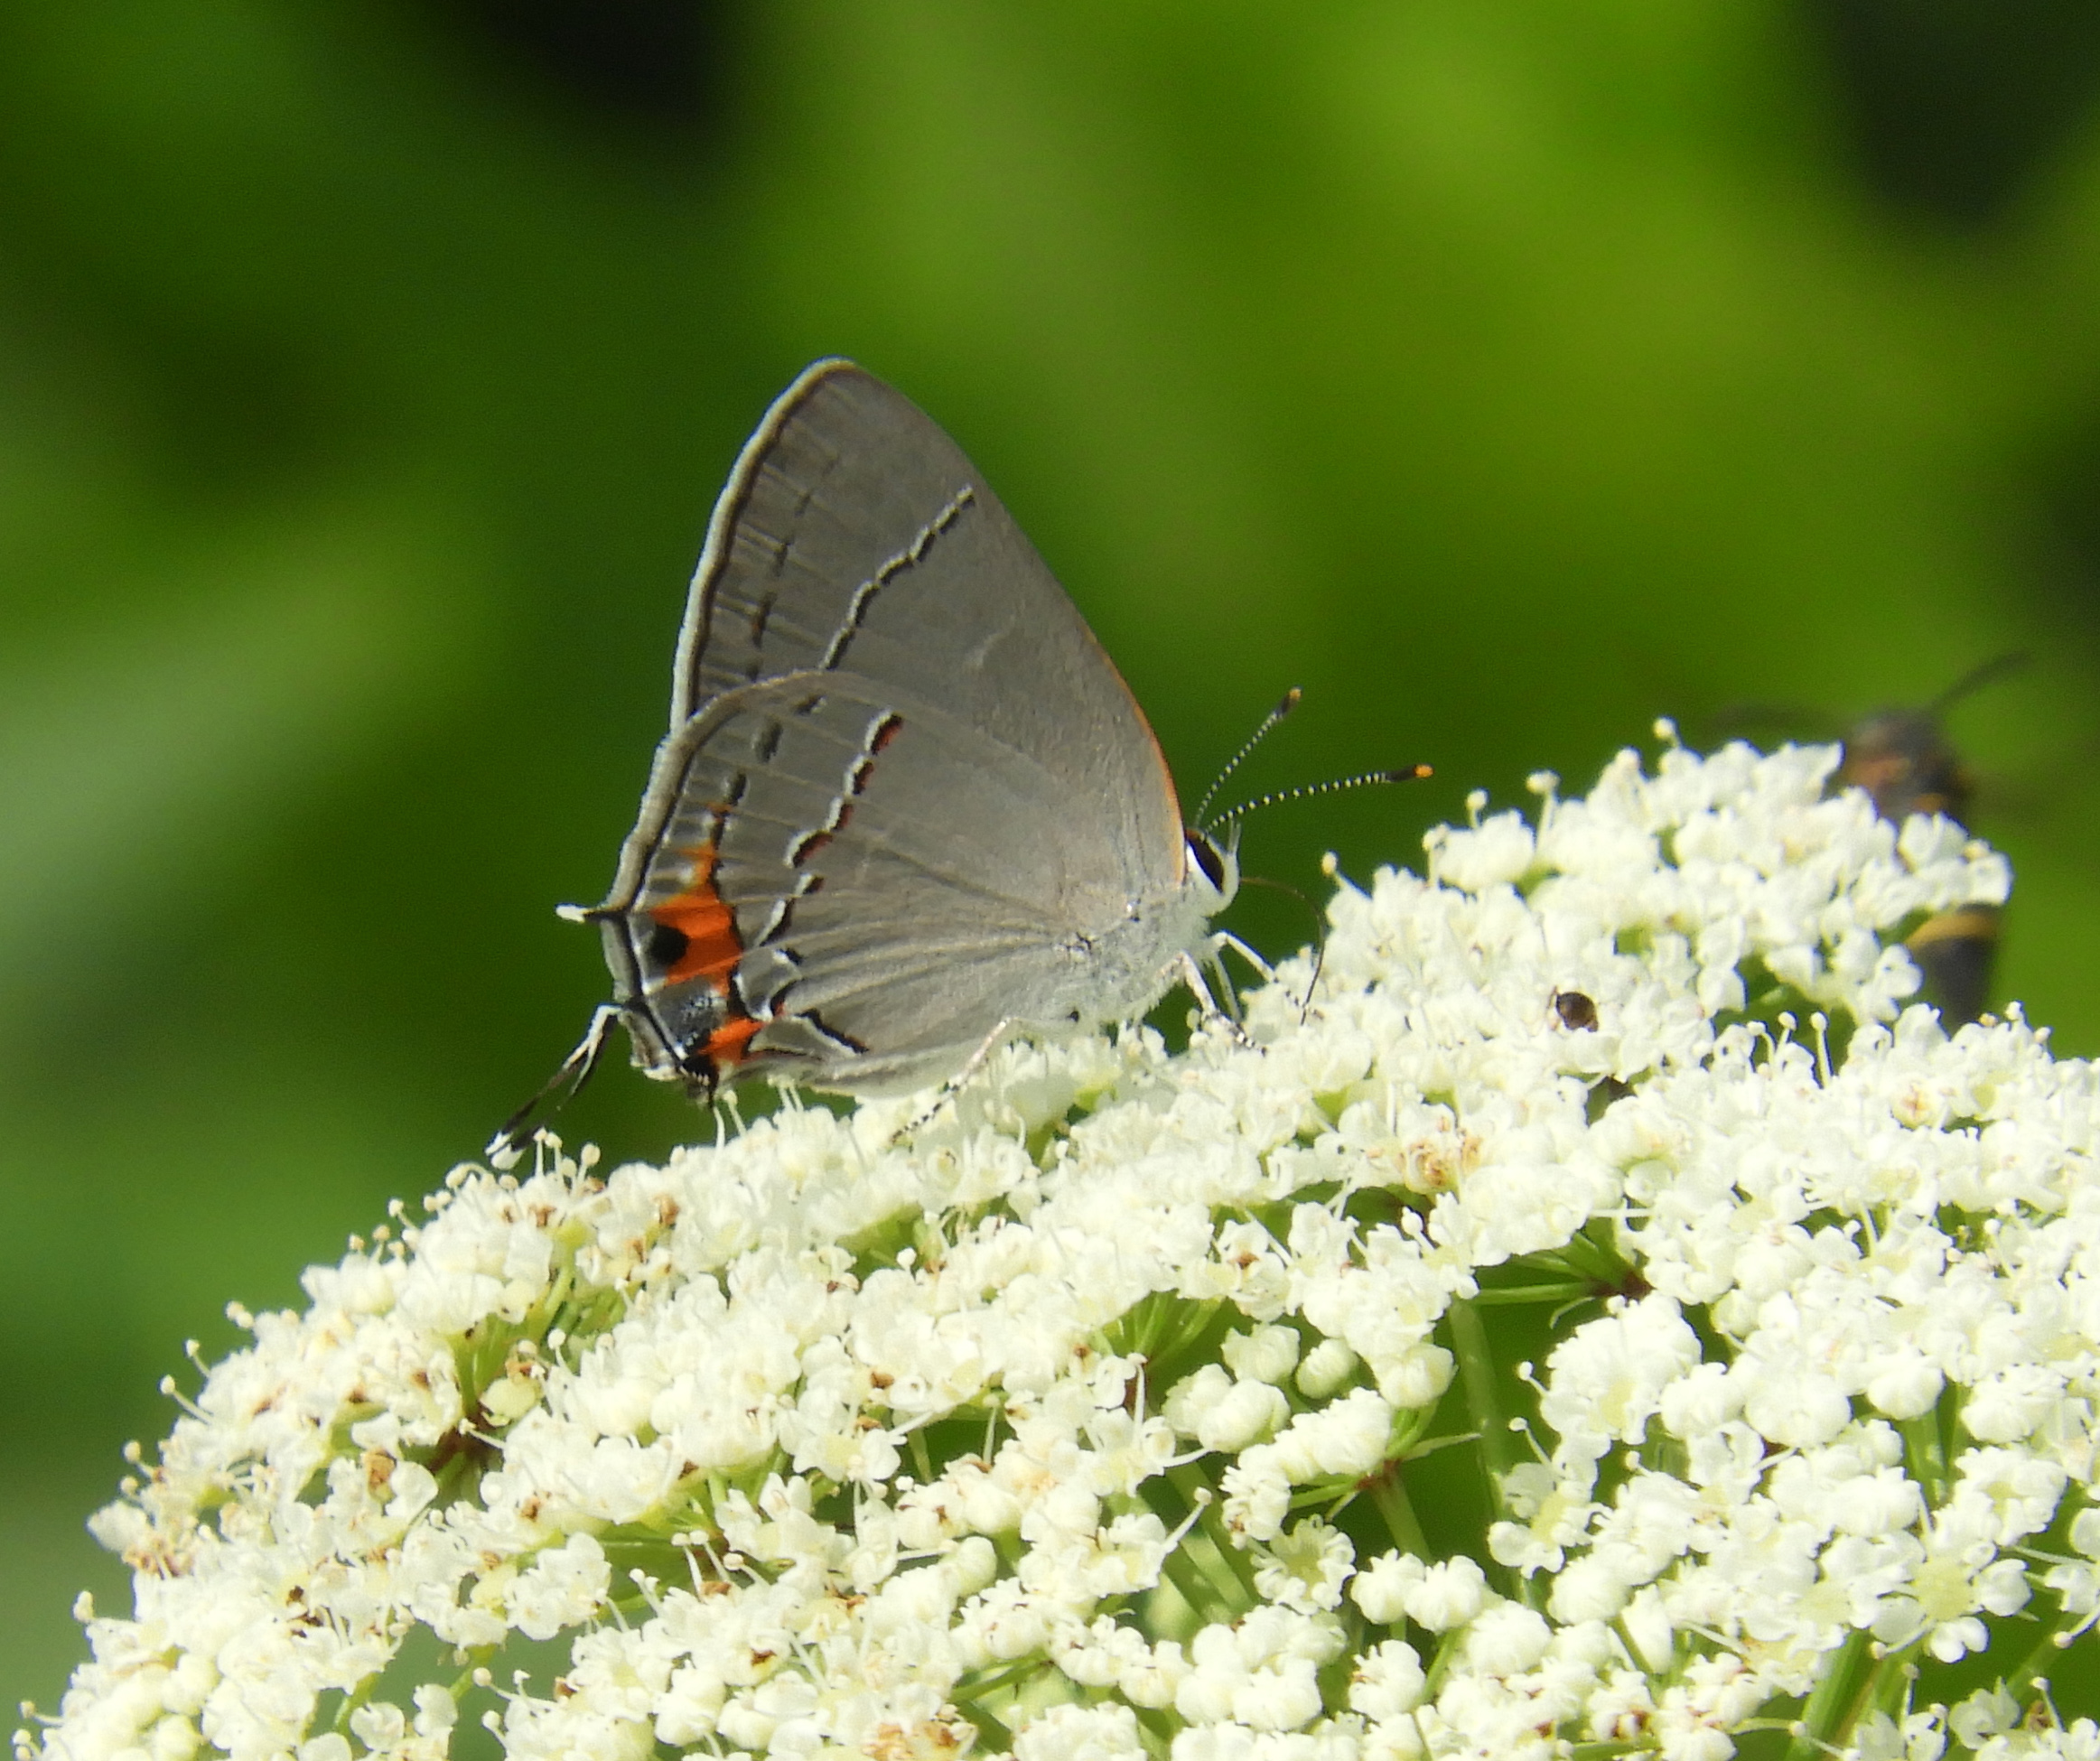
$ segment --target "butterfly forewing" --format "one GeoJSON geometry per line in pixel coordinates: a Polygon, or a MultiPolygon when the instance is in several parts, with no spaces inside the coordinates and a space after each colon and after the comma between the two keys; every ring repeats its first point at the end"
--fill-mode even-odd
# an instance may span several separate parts
{"type": "Polygon", "coordinates": [[[674,730],[723,690],[798,671],[847,672],[944,708],[1091,797],[1134,888],[1171,883],[1182,871],[1180,814],[1158,748],[1129,689],[1050,570],[959,447],[907,398],[848,362],[813,366],[779,400],[747,447],[716,508],[680,640],[672,695],[674,730]]]}

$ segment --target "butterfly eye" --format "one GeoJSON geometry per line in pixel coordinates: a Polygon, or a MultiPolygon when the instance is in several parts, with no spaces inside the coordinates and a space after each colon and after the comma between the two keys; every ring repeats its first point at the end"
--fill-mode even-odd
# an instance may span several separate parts
{"type": "Polygon", "coordinates": [[[1225,890],[1227,879],[1226,859],[1221,850],[1209,835],[1201,831],[1191,830],[1187,833],[1186,841],[1190,854],[1213,889],[1221,892],[1225,890]]]}

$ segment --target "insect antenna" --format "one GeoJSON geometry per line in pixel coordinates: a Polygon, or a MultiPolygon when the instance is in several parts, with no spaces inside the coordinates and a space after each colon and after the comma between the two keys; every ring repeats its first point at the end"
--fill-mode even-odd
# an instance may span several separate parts
{"type": "Polygon", "coordinates": [[[1927,713],[1936,717],[1941,715],[1956,702],[2000,677],[2022,670],[2032,663],[2032,654],[2026,650],[2012,650],[1999,655],[1974,668],[1945,690],[1927,705],[1927,713]]]}
{"type": "Polygon", "coordinates": [[[1399,783],[1424,778],[1433,775],[1433,768],[1424,762],[1398,768],[1374,770],[1267,793],[1238,805],[1204,823],[1206,831],[1218,827],[1237,828],[1238,823],[1251,814],[1275,805],[1368,787],[1399,783]]]}
{"type": "Polygon", "coordinates": [[[1299,705],[1302,694],[1300,687],[1293,686],[1267,714],[1253,733],[1218,772],[1199,804],[1191,822],[1199,825],[1206,825],[1204,816],[1223,785],[1267,735],[1299,705]]]}

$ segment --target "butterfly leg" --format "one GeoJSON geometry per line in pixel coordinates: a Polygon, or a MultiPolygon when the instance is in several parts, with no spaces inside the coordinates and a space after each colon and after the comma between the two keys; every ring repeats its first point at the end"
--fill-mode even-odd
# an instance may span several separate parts
{"type": "Polygon", "coordinates": [[[933,1122],[954,1100],[957,1095],[982,1069],[991,1056],[1012,1033],[1017,1024],[1013,1018],[1003,1018],[978,1045],[960,1069],[944,1082],[935,1102],[897,1132],[892,1141],[901,1141],[933,1122]]]}
{"type": "Polygon", "coordinates": [[[1179,974],[1197,1001],[1200,1012],[1207,1022],[1221,1022],[1237,1043],[1251,1048],[1255,1043],[1242,1024],[1237,995],[1219,960],[1218,943],[1224,939],[1222,933],[1205,943],[1203,958],[1200,962],[1193,953],[1185,951],[1178,957],[1179,974]],[[1228,1006],[1221,1006],[1205,972],[1217,979],[1218,990],[1230,1001],[1228,1006]]]}
{"type": "MultiPolygon", "coordinates": [[[[1240,937],[1227,930],[1213,931],[1210,941],[1214,955],[1227,948],[1237,953],[1268,983],[1277,983],[1274,966],[1240,937]]],[[[1322,934],[1315,949],[1311,972],[1304,996],[1298,1003],[1301,1023],[1311,1012],[1313,993],[1324,958],[1325,941],[1322,934]]]]}
{"type": "Polygon", "coordinates": [[[1211,933],[1210,943],[1213,950],[1220,954],[1227,949],[1237,953],[1254,969],[1265,983],[1275,983],[1275,970],[1262,955],[1242,938],[1230,931],[1218,930],[1211,933]]]}

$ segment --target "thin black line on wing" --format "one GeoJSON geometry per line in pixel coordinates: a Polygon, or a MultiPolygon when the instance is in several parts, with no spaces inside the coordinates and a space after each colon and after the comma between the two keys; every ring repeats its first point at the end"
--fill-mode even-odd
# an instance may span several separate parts
{"type": "Polygon", "coordinates": [[[863,625],[876,595],[898,575],[919,564],[938,536],[947,530],[975,499],[975,488],[966,484],[919,532],[906,550],[882,564],[873,575],[855,589],[817,671],[839,670],[846,650],[863,625]]]}
{"type": "MultiPolygon", "coordinates": [[[[876,832],[870,832],[864,823],[856,824],[854,835],[886,858],[948,890],[983,902],[1002,907],[1034,927],[1033,933],[1040,936],[1043,917],[1039,906],[1027,899],[993,888],[949,868],[940,867],[876,832]]],[[[772,825],[798,839],[812,835],[805,824],[745,809],[739,815],[745,825],[772,825]]]]}

